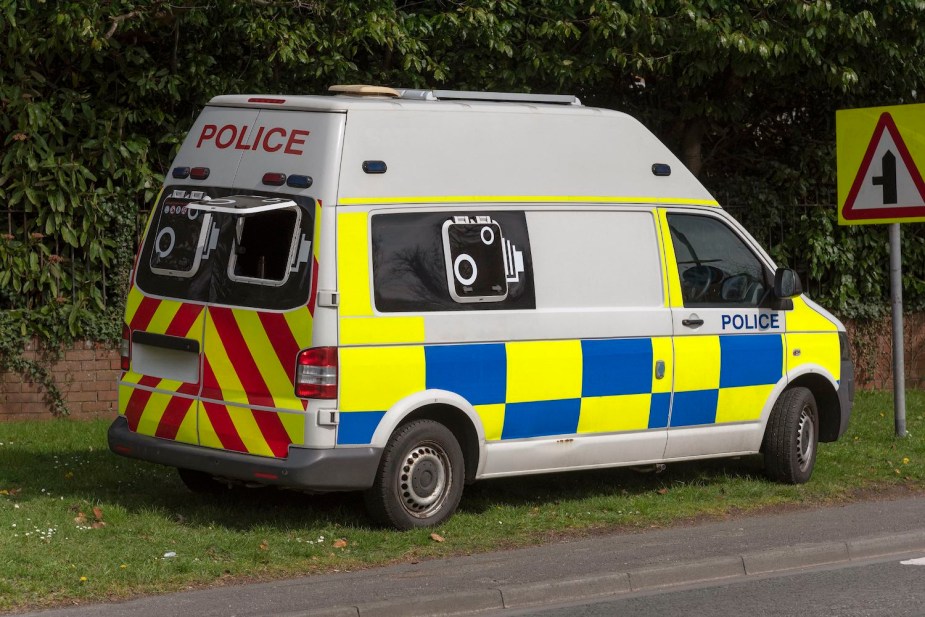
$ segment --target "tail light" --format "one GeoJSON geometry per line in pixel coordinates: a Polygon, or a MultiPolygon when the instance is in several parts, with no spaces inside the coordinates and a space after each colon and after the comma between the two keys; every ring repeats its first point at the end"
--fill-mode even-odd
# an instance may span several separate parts
{"type": "Polygon", "coordinates": [[[122,335],[120,346],[120,366],[123,371],[128,371],[130,367],[131,355],[130,339],[131,335],[131,330],[127,324],[123,324],[122,335]]]}
{"type": "Polygon", "coordinates": [[[295,380],[295,395],[302,398],[333,399],[337,397],[338,356],[336,347],[318,347],[304,350],[299,353],[297,360],[297,370],[295,380]]]}

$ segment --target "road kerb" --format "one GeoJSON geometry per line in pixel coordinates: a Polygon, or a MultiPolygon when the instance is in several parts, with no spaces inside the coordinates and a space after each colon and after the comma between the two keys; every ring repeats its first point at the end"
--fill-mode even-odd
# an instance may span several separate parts
{"type": "Polygon", "coordinates": [[[741,556],[748,575],[768,573],[822,565],[833,563],[845,562],[849,560],[848,548],[846,542],[837,542],[812,545],[799,545],[777,549],[773,549],[755,553],[747,553],[741,556]]]}
{"type": "Polygon", "coordinates": [[[590,598],[598,598],[626,593],[631,591],[628,573],[617,573],[602,576],[586,577],[576,579],[507,586],[500,587],[505,608],[518,608],[545,604],[568,603],[590,598]]]}
{"type": "Polygon", "coordinates": [[[847,542],[850,560],[859,560],[907,552],[925,551],[925,529],[918,532],[888,535],[879,537],[869,537],[847,542]]]}
{"type": "Polygon", "coordinates": [[[650,567],[629,571],[629,576],[632,592],[671,586],[747,576],[742,557],[736,556],[686,562],[674,565],[650,567]]]}
{"type": "Polygon", "coordinates": [[[497,589],[484,589],[454,594],[431,596],[393,600],[358,605],[359,617],[440,617],[475,613],[491,610],[499,610],[504,608],[501,592],[497,589]]]}

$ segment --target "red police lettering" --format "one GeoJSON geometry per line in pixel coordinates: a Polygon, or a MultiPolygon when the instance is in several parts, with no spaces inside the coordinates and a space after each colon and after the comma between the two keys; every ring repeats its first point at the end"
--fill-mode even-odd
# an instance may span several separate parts
{"type": "Polygon", "coordinates": [[[253,150],[257,150],[259,146],[262,134],[266,128],[262,126],[258,128],[257,133],[255,138],[253,144],[250,149],[253,150]]]}
{"type": "Polygon", "coordinates": [[[248,125],[240,125],[229,124],[219,127],[213,124],[204,125],[197,141],[196,148],[202,147],[204,143],[211,142],[219,149],[225,149],[233,146],[234,150],[248,150],[255,151],[261,149],[269,153],[274,153],[282,150],[285,154],[300,155],[304,154],[304,149],[298,146],[304,146],[310,133],[308,130],[295,129],[290,131],[281,127],[268,128],[263,126],[257,127],[252,139],[248,125]]]}
{"type": "Polygon", "coordinates": [[[285,138],[286,133],[285,129],[280,128],[272,128],[267,131],[262,144],[263,149],[268,152],[275,152],[279,150],[283,147],[284,140],[280,141],[278,145],[271,147],[269,144],[269,140],[272,135],[277,134],[285,138]]]}
{"type": "Polygon", "coordinates": [[[197,144],[197,148],[201,147],[203,141],[210,139],[214,137],[217,131],[217,126],[215,125],[208,124],[204,126],[197,144]]]}
{"type": "Polygon", "coordinates": [[[235,150],[248,150],[250,145],[244,143],[244,139],[247,133],[248,128],[249,127],[245,125],[241,131],[238,138],[237,142],[235,145],[235,150]]]}
{"type": "Polygon", "coordinates": [[[223,149],[229,147],[234,141],[237,134],[237,127],[233,125],[225,125],[219,130],[214,142],[218,148],[223,149]],[[230,137],[226,142],[222,143],[222,136],[230,131],[230,137]]]}
{"type": "Polygon", "coordinates": [[[309,131],[303,130],[293,130],[290,134],[288,141],[284,150],[285,153],[299,155],[303,154],[303,150],[294,150],[293,145],[305,145],[305,139],[309,135],[309,131]]]}

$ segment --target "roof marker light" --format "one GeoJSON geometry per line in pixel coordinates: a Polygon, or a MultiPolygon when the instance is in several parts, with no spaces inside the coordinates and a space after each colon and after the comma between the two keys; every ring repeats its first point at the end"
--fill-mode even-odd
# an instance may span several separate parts
{"type": "Polygon", "coordinates": [[[271,98],[253,97],[248,99],[248,103],[254,103],[277,104],[284,104],[286,99],[271,98]]]}
{"type": "Polygon", "coordinates": [[[273,186],[282,186],[286,181],[286,174],[280,173],[267,172],[263,175],[262,182],[263,184],[273,186]]]}
{"type": "Polygon", "coordinates": [[[286,184],[291,187],[304,189],[312,186],[313,180],[310,176],[304,175],[289,175],[286,180],[286,184]]]}
{"type": "Polygon", "coordinates": [[[190,170],[190,178],[197,180],[204,180],[208,178],[210,174],[210,169],[206,167],[195,167],[190,170]]]}
{"type": "Polygon", "coordinates": [[[670,165],[662,163],[656,163],[652,165],[652,173],[656,176],[671,176],[671,169],[670,165]]]}
{"type": "Polygon", "coordinates": [[[185,179],[189,177],[191,169],[190,167],[175,167],[172,171],[173,178],[180,179],[185,179]]]}
{"type": "Polygon", "coordinates": [[[363,162],[362,167],[363,171],[368,174],[384,174],[387,170],[387,166],[385,162],[380,160],[369,160],[363,162]]]}

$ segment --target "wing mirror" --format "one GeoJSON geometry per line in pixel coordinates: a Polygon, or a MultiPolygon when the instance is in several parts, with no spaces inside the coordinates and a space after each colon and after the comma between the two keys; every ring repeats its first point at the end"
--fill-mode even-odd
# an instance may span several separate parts
{"type": "Polygon", "coordinates": [[[793,298],[803,293],[802,285],[799,277],[796,271],[788,268],[778,268],[775,273],[774,282],[774,294],[776,298],[781,299],[793,298]]]}

